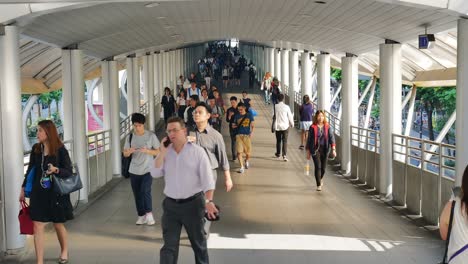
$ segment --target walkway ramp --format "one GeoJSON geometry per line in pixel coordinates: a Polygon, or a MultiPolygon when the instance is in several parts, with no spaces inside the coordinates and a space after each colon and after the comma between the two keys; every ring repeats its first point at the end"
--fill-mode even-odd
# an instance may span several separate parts
{"type": "MultiPolygon", "coordinates": [[[[298,149],[300,134],[295,129],[289,133],[288,163],[274,158],[275,146],[274,134],[270,133],[272,105],[264,105],[260,94],[251,94],[254,106],[258,111],[253,139],[253,156],[250,168],[243,174],[237,173],[238,164],[231,162],[234,187],[230,193],[225,192],[222,177],[218,180],[215,200],[222,208],[221,221],[212,224],[209,245],[211,263],[220,264],[242,263],[295,264],[325,263],[336,264],[362,263],[397,264],[418,263],[422,264],[437,263],[441,258],[444,243],[435,234],[417,226],[397,211],[374,197],[369,195],[345,178],[333,172],[330,166],[324,180],[324,191],[316,192],[314,177],[303,175],[305,152],[298,149]]],[[[155,226],[136,226],[135,206],[129,181],[124,179],[106,193],[68,223],[71,263],[78,264],[103,263],[159,263],[159,250],[163,244],[160,224],[162,193],[164,183],[162,179],[153,180],[153,202],[155,216],[158,220],[155,226]]],[[[59,247],[54,231],[49,231],[46,238],[46,259],[52,264],[59,255],[59,247]]],[[[195,263],[187,236],[182,234],[179,263],[195,263]]],[[[35,263],[32,242],[29,238],[29,252],[23,256],[20,263],[35,263]]],[[[241,97],[239,88],[223,93],[226,100],[232,95],[241,97]]],[[[227,127],[222,127],[226,145],[230,146],[227,127]]]]}

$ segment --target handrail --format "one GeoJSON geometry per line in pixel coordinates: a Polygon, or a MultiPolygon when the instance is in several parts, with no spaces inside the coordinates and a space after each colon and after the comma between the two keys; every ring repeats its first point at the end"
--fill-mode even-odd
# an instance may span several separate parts
{"type": "Polygon", "coordinates": [[[92,133],[87,135],[88,141],[88,157],[91,157],[110,149],[111,135],[111,130],[104,130],[106,131],[95,132],[97,133],[92,133]]]}
{"type": "Polygon", "coordinates": [[[140,113],[141,113],[145,115],[147,115],[149,112],[149,105],[148,103],[150,102],[146,101],[144,104],[140,105],[140,109],[139,107],[140,113]]]}

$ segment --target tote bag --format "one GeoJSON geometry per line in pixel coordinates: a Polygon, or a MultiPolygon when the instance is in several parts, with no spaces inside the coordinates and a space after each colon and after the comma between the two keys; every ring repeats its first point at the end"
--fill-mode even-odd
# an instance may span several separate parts
{"type": "Polygon", "coordinates": [[[18,217],[20,225],[20,234],[26,235],[30,235],[34,234],[34,228],[33,223],[30,216],[28,204],[24,201],[21,201],[21,206],[22,208],[20,209],[18,217]]]}

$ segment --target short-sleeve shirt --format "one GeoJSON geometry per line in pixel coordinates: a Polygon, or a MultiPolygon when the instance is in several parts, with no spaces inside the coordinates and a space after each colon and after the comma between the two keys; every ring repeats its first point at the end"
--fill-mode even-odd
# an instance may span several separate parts
{"type": "MultiPolygon", "coordinates": [[[[139,175],[143,175],[149,172],[152,166],[152,162],[154,158],[153,156],[145,153],[139,152],[137,149],[132,155],[132,159],[129,170],[131,174],[139,175]]],[[[157,149],[160,147],[160,143],[155,134],[149,131],[145,130],[143,135],[139,136],[134,133],[133,134],[131,143],[131,147],[136,148],[136,149],[145,147],[148,149],[157,149]]],[[[127,136],[124,147],[124,149],[130,148],[129,140],[129,136],[127,136]]]]}
{"type": "Polygon", "coordinates": [[[251,133],[251,122],[255,121],[253,115],[249,112],[248,112],[244,115],[236,114],[235,118],[234,116],[234,121],[237,125],[238,128],[237,133],[237,134],[248,135],[251,133]],[[241,123],[242,121],[242,125],[241,123]]]}

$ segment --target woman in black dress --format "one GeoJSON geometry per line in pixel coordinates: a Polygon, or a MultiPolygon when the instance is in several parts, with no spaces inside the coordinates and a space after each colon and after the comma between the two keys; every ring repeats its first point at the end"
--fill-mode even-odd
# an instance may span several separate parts
{"type": "Polygon", "coordinates": [[[176,110],[176,103],[174,98],[171,93],[171,91],[169,87],[165,87],[164,92],[166,93],[162,96],[161,105],[163,106],[164,110],[164,119],[167,124],[167,122],[168,118],[172,117],[174,114],[176,110]]]}
{"type": "Polygon", "coordinates": [[[56,127],[52,121],[48,120],[42,120],[38,124],[37,138],[39,142],[33,146],[30,156],[30,161],[21,190],[20,201],[24,201],[25,197],[24,188],[26,184],[26,177],[35,166],[35,174],[30,195],[30,215],[34,225],[34,240],[37,262],[39,264],[44,263],[44,226],[49,222],[53,223],[60,244],[61,250],[58,262],[62,264],[68,263],[68,252],[67,231],[64,224],[67,220],[73,219],[73,210],[69,195],[61,195],[54,192],[53,187],[53,183],[54,177],[66,178],[72,175],[72,164],[68,152],[59,138],[56,127]]]}

